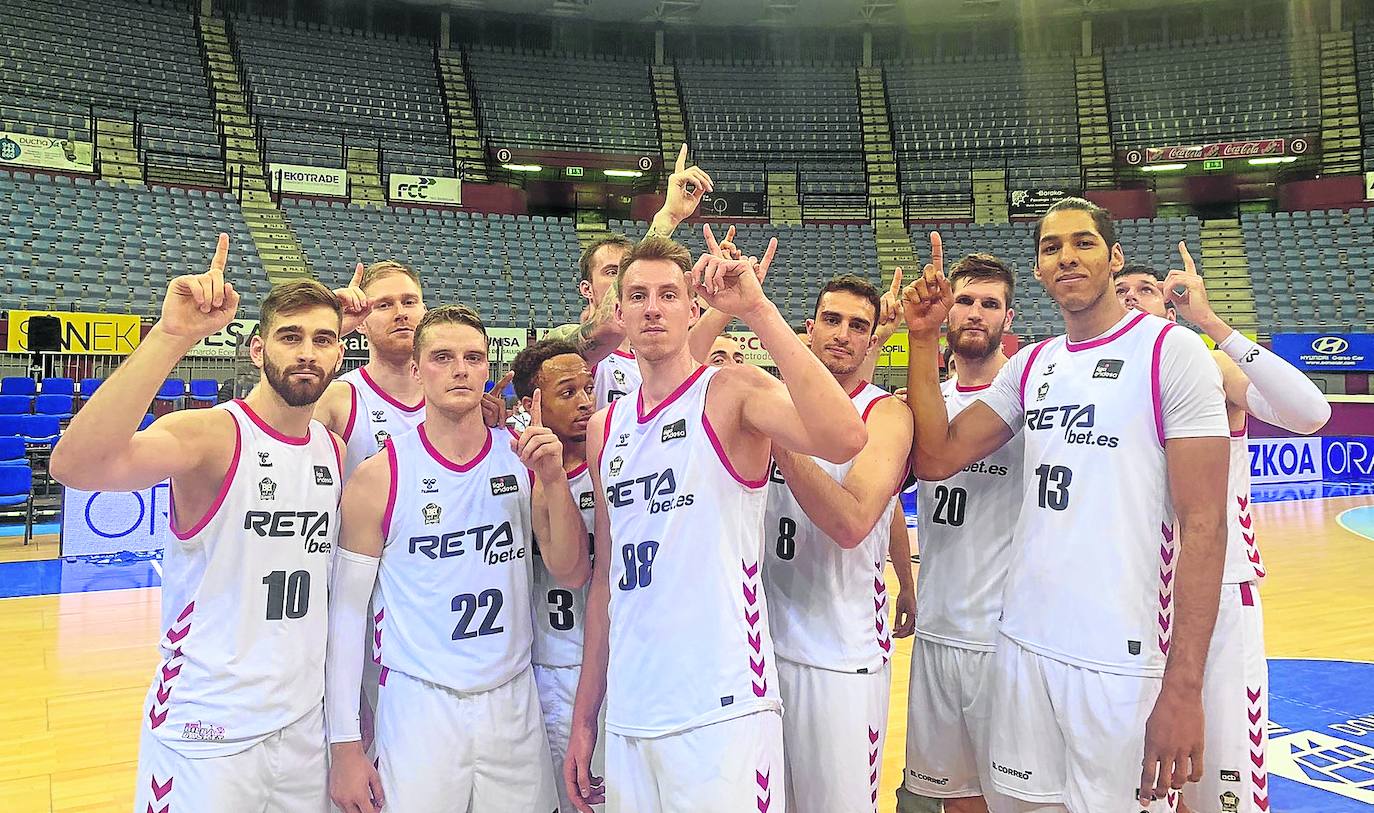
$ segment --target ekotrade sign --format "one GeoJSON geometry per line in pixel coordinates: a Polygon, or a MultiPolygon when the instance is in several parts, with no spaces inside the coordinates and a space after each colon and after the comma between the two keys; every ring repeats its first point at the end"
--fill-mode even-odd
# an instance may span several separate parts
{"type": "Polygon", "coordinates": [[[270,168],[277,192],[318,196],[341,197],[348,197],[348,174],[346,170],[337,168],[326,168],[280,163],[273,163],[270,168]]]}
{"type": "Polygon", "coordinates": [[[1324,478],[1323,459],[1323,439],[1314,437],[1294,438],[1253,438],[1249,440],[1251,484],[1313,481],[1320,481],[1324,478]]]}
{"type": "Polygon", "coordinates": [[[459,178],[426,176],[392,173],[389,177],[389,199],[393,202],[451,206],[461,206],[461,182],[459,178]]]}
{"type": "Polygon", "coordinates": [[[1326,437],[1320,438],[1322,446],[1322,461],[1324,465],[1326,479],[1339,482],[1374,482],[1374,437],[1348,437],[1326,437]]]}
{"type": "Polygon", "coordinates": [[[64,490],[61,549],[64,556],[99,555],[130,551],[150,551],[164,549],[171,537],[169,525],[170,497],[169,482],[162,482],[147,489],[131,492],[98,491],[90,492],[69,488],[64,490]]]}
{"type": "Polygon", "coordinates": [[[1290,333],[1273,335],[1272,351],[1301,370],[1319,372],[1349,372],[1374,371],[1374,334],[1358,333],[1290,333]]]}

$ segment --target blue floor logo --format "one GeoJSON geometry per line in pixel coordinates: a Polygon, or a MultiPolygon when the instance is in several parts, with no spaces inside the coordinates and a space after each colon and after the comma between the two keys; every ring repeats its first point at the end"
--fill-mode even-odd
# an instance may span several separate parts
{"type": "Polygon", "coordinates": [[[1367,813],[1374,808],[1374,664],[1337,661],[1274,659],[1270,660],[1271,719],[1267,754],[1276,812],[1289,813],[1367,813]]]}

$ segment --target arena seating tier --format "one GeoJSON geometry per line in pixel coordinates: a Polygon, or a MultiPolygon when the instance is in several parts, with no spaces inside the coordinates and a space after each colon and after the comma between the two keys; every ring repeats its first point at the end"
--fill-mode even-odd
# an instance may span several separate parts
{"type": "Polygon", "coordinates": [[[1367,209],[1247,214],[1241,219],[1257,311],[1261,325],[1275,325],[1272,331],[1374,330],[1374,291],[1370,285],[1374,256],[1374,218],[1367,209]]]}
{"type": "Polygon", "coordinates": [[[254,112],[264,127],[267,161],[337,167],[345,166],[344,146],[382,149],[382,175],[392,172],[438,175],[454,174],[447,125],[432,46],[413,40],[396,40],[345,29],[290,25],[255,17],[239,17],[232,22],[241,60],[249,81],[254,112]]]}
{"type": "Polygon", "coordinates": [[[494,146],[654,155],[660,150],[648,67],[645,62],[474,47],[468,50],[468,64],[488,139],[494,146]]]}
{"type": "Polygon", "coordinates": [[[1374,167],[1374,138],[1368,134],[1374,133],[1374,20],[1355,26],[1354,39],[1356,63],[1356,80],[1358,87],[1361,132],[1365,134],[1363,140],[1363,162],[1366,169],[1374,167]]]}

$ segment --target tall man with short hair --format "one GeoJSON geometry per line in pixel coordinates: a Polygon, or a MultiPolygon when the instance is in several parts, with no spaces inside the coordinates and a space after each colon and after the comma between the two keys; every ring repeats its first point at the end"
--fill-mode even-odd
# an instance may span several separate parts
{"type": "Polygon", "coordinates": [[[1200,780],[1203,770],[1202,679],[1217,606],[1225,550],[1227,431],[1220,377],[1200,339],[1160,318],[1126,311],[1112,290],[1111,275],[1125,263],[1108,213],[1084,199],[1057,202],[1036,226],[1037,277],[1062,310],[1068,333],[1018,353],[999,371],[983,398],[949,421],[938,384],[938,334],[951,306],[938,234],[932,234],[932,261],[904,294],[905,317],[910,330],[909,401],[917,424],[912,464],[921,479],[941,480],[999,449],[1024,425],[1026,483],[995,657],[990,755],[995,789],[1024,803],[1079,812],[1125,810],[1128,792],[1152,810],[1169,809],[1186,783],[1200,780]]]}
{"type": "Polygon", "coordinates": [[[235,316],[240,297],[224,278],[229,240],[223,233],[208,272],[171,280],[159,319],[140,345],[76,416],[53,451],[50,472],[64,485],[89,490],[138,490],[171,478],[171,530],[179,541],[167,549],[163,568],[161,663],[147,694],[140,744],[135,810],[268,811],[327,811],[323,708],[329,556],[339,527],[342,443],[311,416],[315,405],[342,360],[340,297],[356,312],[362,309],[361,291],[333,292],[311,279],[276,285],[262,303],[260,333],[249,342],[252,361],[262,372],[257,386],[244,398],[210,409],[169,413],[144,431],[135,431],[155,393],[183,356],[201,339],[225,327],[235,316]]]}
{"type": "Polygon", "coordinates": [[[541,422],[540,396],[534,397],[531,426],[516,440],[504,427],[488,428],[480,406],[488,374],[488,338],[478,314],[463,306],[445,306],[428,312],[414,330],[414,365],[426,399],[427,418],[415,431],[389,440],[385,452],[362,463],[347,484],[343,504],[345,523],[331,588],[329,676],[326,696],[331,754],[331,795],[345,813],[363,813],[384,802],[395,810],[547,811],[557,806],[553,772],[531,668],[530,553],[532,534],[539,534],[545,564],[560,582],[579,587],[587,577],[586,534],[563,469],[560,442],[541,422]],[[356,700],[362,677],[362,636],[375,584],[383,664],[375,743],[380,764],[374,769],[362,747],[356,700]]]}
{"type": "Polygon", "coordinates": [[[1212,338],[1217,348],[1211,353],[1221,371],[1230,431],[1229,489],[1226,555],[1218,614],[1209,652],[1203,690],[1209,767],[1201,781],[1184,789],[1184,800],[1194,813],[1219,813],[1230,810],[1258,813],[1268,809],[1269,797],[1264,745],[1268,718],[1268,677],[1258,585],[1265,574],[1249,507],[1251,497],[1247,415],[1296,433],[1312,434],[1330,418],[1330,406],[1314,383],[1284,360],[1234,330],[1211,309],[1204,282],[1183,242],[1179,245],[1183,268],[1164,274],[1144,265],[1127,266],[1113,276],[1117,295],[1125,307],[1173,320],[1178,312],[1212,338]]]}
{"type": "MultiPolygon", "coordinates": [[[[588,433],[596,500],[594,572],[588,599],[586,637],[565,776],[574,805],[585,813],[596,798],[590,768],[601,701],[606,698],[608,812],[612,813],[720,811],[785,806],[781,708],[761,576],[762,532],[770,449],[776,446],[842,463],[862,450],[867,430],[835,378],[800,344],[775,307],[763,295],[752,262],[703,255],[693,267],[687,249],[665,238],[649,237],[627,255],[620,270],[618,311],[640,360],[642,387],[592,418],[588,433]],[[688,350],[688,329],[697,317],[693,290],[713,307],[740,318],[768,345],[787,385],[752,366],[701,367],[688,350]]],[[[775,241],[763,260],[771,263],[775,241]]]]}
{"type": "MultiPolygon", "coordinates": [[[[897,796],[901,813],[914,813],[921,808],[915,796],[940,799],[946,813],[984,813],[996,803],[988,759],[992,668],[1004,587],[1012,556],[1012,543],[1024,487],[1020,433],[1004,446],[943,481],[919,481],[917,523],[921,556],[915,617],[916,642],[911,659],[905,775],[897,796]]],[[[953,265],[950,277],[953,299],[946,322],[949,349],[957,361],[959,374],[940,385],[946,408],[951,420],[979,399],[1008,360],[1002,349],[1002,333],[1012,326],[1014,277],[1007,265],[989,254],[972,254],[953,265]]]]}

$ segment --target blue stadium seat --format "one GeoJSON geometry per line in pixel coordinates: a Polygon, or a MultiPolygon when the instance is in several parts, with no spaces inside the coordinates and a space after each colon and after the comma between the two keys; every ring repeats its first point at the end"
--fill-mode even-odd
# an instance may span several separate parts
{"type": "Polygon", "coordinates": [[[65,395],[69,397],[74,394],[75,384],[74,379],[67,377],[50,377],[44,379],[41,383],[39,389],[39,394],[46,394],[65,395]]]}
{"type": "Polygon", "coordinates": [[[187,392],[186,383],[178,379],[166,379],[156,395],[157,401],[171,402],[175,402],[184,398],[187,392]]]}
{"type": "Polygon", "coordinates": [[[31,401],[30,397],[23,395],[0,395],[0,415],[20,415],[30,413],[31,401]]]}
{"type": "Polygon", "coordinates": [[[7,437],[17,437],[21,434],[20,429],[20,416],[0,414],[0,438],[7,437]]]}
{"type": "Polygon", "coordinates": [[[149,427],[157,418],[151,413],[147,413],[142,419],[137,431],[141,431],[149,427]]]}
{"type": "Polygon", "coordinates": [[[72,418],[72,407],[73,401],[71,395],[53,394],[41,394],[36,397],[34,405],[34,414],[54,416],[64,420],[72,418]]]}
{"type": "Polygon", "coordinates": [[[28,544],[31,538],[33,513],[33,502],[32,495],[33,481],[32,468],[26,463],[0,465],[0,507],[25,506],[24,544],[28,544]]]}
{"type": "Polygon", "coordinates": [[[18,437],[0,437],[0,466],[16,463],[26,463],[26,458],[24,441],[18,437]]]}
{"type": "Polygon", "coordinates": [[[190,382],[189,396],[194,405],[214,405],[218,400],[220,383],[213,379],[195,379],[190,382]]]}
{"type": "Polygon", "coordinates": [[[19,417],[19,434],[29,445],[45,445],[50,447],[56,442],[60,435],[60,421],[58,417],[50,415],[24,415],[19,417]]]}
{"type": "Polygon", "coordinates": [[[25,376],[11,376],[0,379],[0,395],[13,395],[32,396],[36,394],[37,384],[33,379],[25,376]]]}
{"type": "Polygon", "coordinates": [[[103,378],[81,378],[79,389],[80,395],[83,399],[89,399],[103,382],[103,378]]]}

